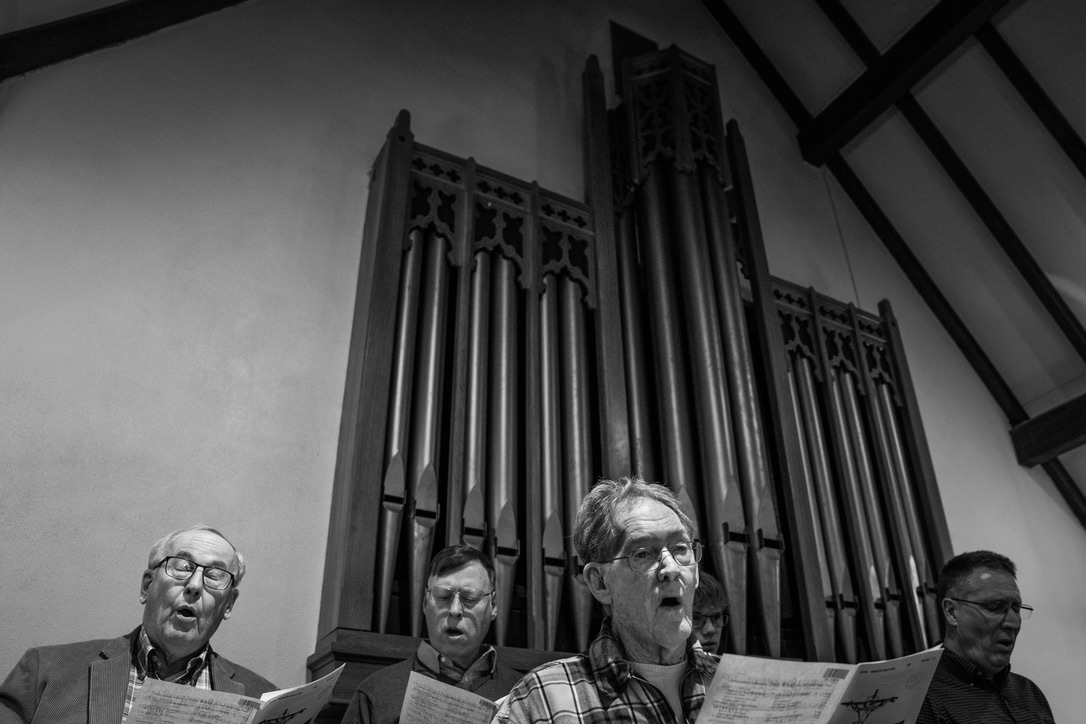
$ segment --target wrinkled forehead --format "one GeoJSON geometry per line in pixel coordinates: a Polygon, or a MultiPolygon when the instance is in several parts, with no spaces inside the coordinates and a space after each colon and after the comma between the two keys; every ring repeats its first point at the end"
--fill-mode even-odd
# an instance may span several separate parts
{"type": "Polygon", "coordinates": [[[230,570],[235,570],[236,558],[233,547],[221,536],[210,531],[202,530],[190,530],[181,533],[171,539],[166,545],[165,556],[182,556],[188,558],[201,565],[205,564],[230,570]]]}
{"type": "Polygon", "coordinates": [[[473,560],[464,565],[430,577],[427,584],[431,587],[443,587],[453,589],[473,589],[477,591],[487,591],[491,588],[490,583],[490,577],[485,567],[477,561],[473,560]]]}
{"type": "Polygon", "coordinates": [[[673,509],[658,501],[646,497],[630,501],[615,513],[615,525],[618,536],[615,542],[617,551],[648,545],[666,545],[690,538],[690,532],[673,509]]]}

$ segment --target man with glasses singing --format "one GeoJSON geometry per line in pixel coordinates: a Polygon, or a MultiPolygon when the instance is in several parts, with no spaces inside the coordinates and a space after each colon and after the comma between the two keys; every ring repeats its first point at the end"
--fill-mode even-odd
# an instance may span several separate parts
{"type": "Polygon", "coordinates": [[[1030,617],[1033,608],[1022,603],[1016,580],[1016,567],[1007,557],[990,551],[974,551],[958,555],[945,564],[939,575],[938,593],[946,625],[942,656],[917,720],[918,724],[999,724],[1004,722],[1022,724],[1052,724],[1054,720],[1049,704],[1040,690],[1030,679],[1010,671],[1010,660],[1023,620],[1030,617]]]}
{"type": "Polygon", "coordinates": [[[692,631],[693,601],[699,578],[700,543],[694,538],[694,525],[667,487],[627,478],[618,481],[602,480],[583,499],[574,528],[574,544],[579,558],[584,561],[583,576],[588,587],[606,613],[599,634],[585,653],[538,667],[524,677],[513,689],[496,714],[498,724],[579,720],[591,724],[606,722],[683,722],[696,720],[717,665],[717,657],[696,646],[692,631]]]}
{"type": "Polygon", "coordinates": [[[124,722],[133,701],[148,676],[172,683],[257,697],[276,688],[271,682],[217,654],[208,643],[222,621],[231,615],[245,569],[243,557],[223,535],[211,527],[199,525],[173,532],[154,543],[143,575],[138,599],[144,606],[143,624],[121,638],[33,648],[25,654],[0,687],[0,724],[40,722],[124,722]]]}
{"type": "Polygon", "coordinates": [[[494,700],[504,696],[519,679],[521,674],[498,663],[495,648],[483,642],[496,615],[495,568],[489,556],[467,545],[454,545],[437,552],[430,564],[423,610],[429,639],[422,642],[413,657],[376,672],[364,680],[357,688],[342,721],[346,724],[390,724],[398,721],[410,673],[414,672],[494,700]]]}

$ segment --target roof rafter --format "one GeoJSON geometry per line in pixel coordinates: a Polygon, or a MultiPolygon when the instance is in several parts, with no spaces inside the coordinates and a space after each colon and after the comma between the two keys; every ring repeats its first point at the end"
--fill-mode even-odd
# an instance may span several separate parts
{"type": "Polygon", "coordinates": [[[0,35],[0,81],[110,46],[138,38],[164,28],[190,20],[241,3],[246,0],[186,0],[182,2],[163,2],[159,0],[128,0],[98,10],[0,35]]]}
{"type": "Polygon", "coordinates": [[[941,62],[956,50],[1011,0],[942,0],[866,71],[810,122],[800,129],[798,136],[802,157],[810,163],[819,167],[870,124],[941,62]]]}

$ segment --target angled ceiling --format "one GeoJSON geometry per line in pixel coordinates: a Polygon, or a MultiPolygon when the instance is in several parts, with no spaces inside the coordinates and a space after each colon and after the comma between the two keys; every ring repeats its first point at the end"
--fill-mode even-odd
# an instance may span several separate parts
{"type": "MultiPolygon", "coordinates": [[[[1086,527],[1086,234],[1086,98],[1080,90],[1086,78],[1086,49],[1080,29],[1086,27],[1086,3],[1069,0],[702,0],[702,4],[747,58],[796,125],[796,149],[811,164],[828,168],[966,355],[1008,418],[1008,438],[1023,465],[1041,465],[1086,527]]],[[[245,0],[187,0],[182,4],[148,0],[15,0],[0,8],[0,80],[239,3],[245,0]]]]}
{"type": "Polygon", "coordinates": [[[828,167],[965,354],[1008,418],[1009,440],[1023,465],[1042,465],[1081,522],[1086,526],[1086,450],[1086,252],[1086,145],[1086,105],[1079,91],[1086,59],[1079,29],[1086,26],[1086,6],[1071,0],[776,0],[702,0],[704,5],[746,57],[797,126],[797,148],[810,164],[828,167]]]}

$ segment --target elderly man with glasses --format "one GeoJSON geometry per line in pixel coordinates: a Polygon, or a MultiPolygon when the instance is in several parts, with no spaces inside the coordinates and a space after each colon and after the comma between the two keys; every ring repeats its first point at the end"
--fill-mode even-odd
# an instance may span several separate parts
{"type": "Polygon", "coordinates": [[[62,722],[114,723],[126,721],[134,699],[147,677],[200,688],[257,697],[276,688],[271,682],[217,654],[208,643],[220,624],[231,615],[245,569],[243,557],[221,533],[201,524],[173,532],[153,544],[138,595],[144,607],[143,624],[129,634],[113,640],[98,640],[29,649],[0,687],[0,724],[62,722]]]}
{"type": "Polygon", "coordinates": [[[410,673],[414,672],[494,700],[504,696],[520,678],[521,673],[498,664],[495,648],[483,642],[497,614],[494,567],[490,558],[478,550],[465,545],[454,545],[437,552],[430,564],[423,610],[429,639],[422,642],[413,657],[371,674],[359,685],[342,720],[346,724],[390,724],[398,721],[410,673]]]}
{"type": "Polygon", "coordinates": [[[1022,603],[1016,580],[1016,567],[1007,557],[990,551],[974,551],[958,555],[945,564],[939,575],[938,592],[946,625],[942,656],[917,720],[918,724],[1052,724],[1054,720],[1049,704],[1040,690],[1030,679],[1010,671],[1010,660],[1023,620],[1029,618],[1033,609],[1022,603]]]}
{"type": "Polygon", "coordinates": [[[699,578],[698,565],[702,550],[694,535],[694,525],[667,487],[627,478],[618,481],[602,480],[583,499],[574,528],[574,544],[579,558],[584,561],[583,576],[587,586],[606,612],[599,634],[586,652],[533,669],[510,693],[495,716],[498,724],[560,721],[599,722],[687,722],[696,720],[717,665],[717,657],[702,650],[692,635],[693,601],[699,578]]]}

